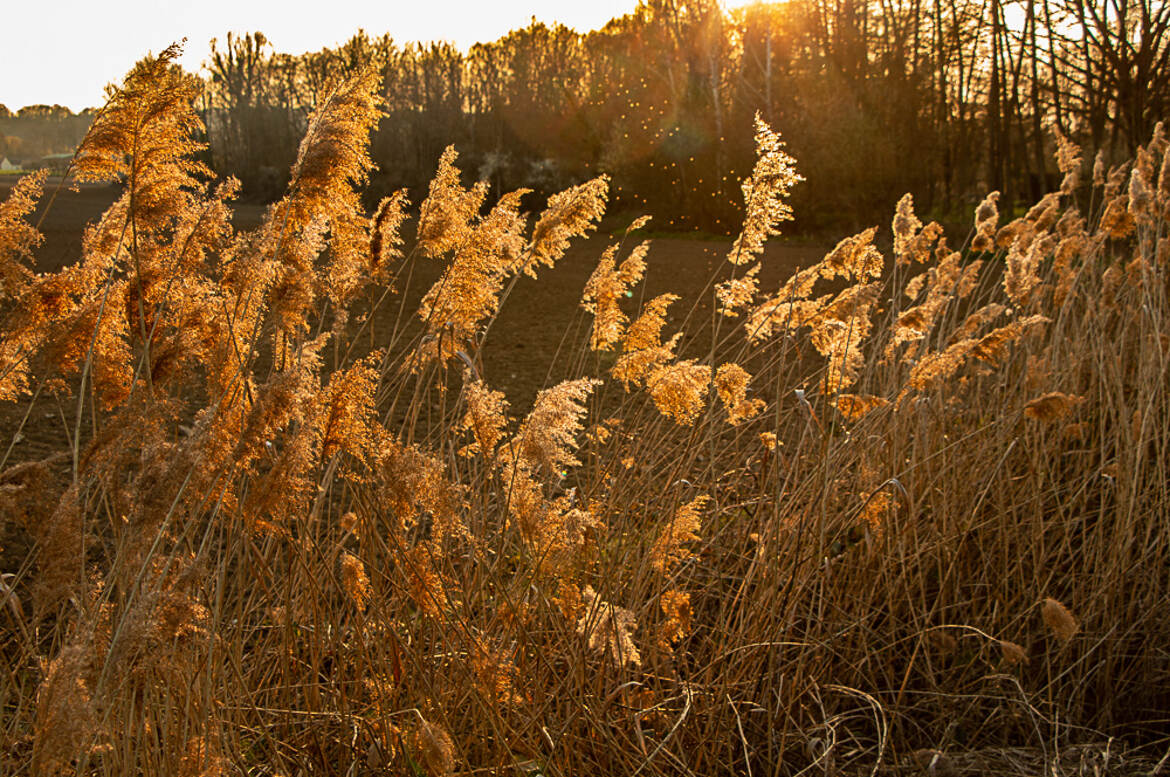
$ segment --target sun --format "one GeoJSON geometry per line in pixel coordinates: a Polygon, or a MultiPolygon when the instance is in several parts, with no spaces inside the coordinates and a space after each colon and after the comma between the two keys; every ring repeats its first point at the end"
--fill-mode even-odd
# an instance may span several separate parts
{"type": "Polygon", "coordinates": [[[721,4],[725,10],[730,10],[752,6],[764,6],[779,5],[780,3],[773,0],[724,0],[721,4]]]}

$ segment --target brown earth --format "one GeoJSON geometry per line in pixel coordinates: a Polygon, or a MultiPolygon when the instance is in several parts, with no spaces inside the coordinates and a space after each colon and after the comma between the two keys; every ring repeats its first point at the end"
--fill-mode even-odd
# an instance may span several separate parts
{"type": "MultiPolygon", "coordinates": [[[[537,390],[561,378],[558,369],[549,370],[566,342],[573,351],[588,338],[589,317],[578,307],[582,289],[606,246],[621,239],[620,233],[576,241],[554,269],[543,269],[538,280],[522,277],[509,294],[482,350],[483,376],[490,386],[505,391],[515,410],[529,405],[537,390]]],[[[680,295],[664,334],[672,334],[690,316],[689,332],[711,317],[711,280],[717,270],[726,270],[725,257],[731,242],[668,237],[654,239],[648,255],[645,281],[636,288],[626,310],[634,314],[643,300],[668,291],[680,295]]],[[[83,230],[113,202],[119,191],[113,186],[82,185],[76,192],[51,180],[34,220],[46,238],[37,255],[39,272],[54,272],[80,256],[83,230]]],[[[0,404],[0,467],[38,459],[68,448],[75,417],[74,401],[64,402],[44,395],[30,407],[27,401],[0,404]]],[[[421,259],[397,282],[398,294],[374,319],[373,346],[379,346],[378,333],[387,331],[404,299],[410,313],[423,293],[438,278],[443,264],[421,259]]],[[[774,242],[766,250],[760,277],[762,290],[773,289],[795,269],[817,261],[824,255],[825,246],[774,242]]],[[[234,221],[238,230],[255,227],[263,216],[263,205],[236,204],[234,221]]],[[[0,181],[0,198],[7,197],[12,181],[0,181]]],[[[621,258],[637,241],[626,239],[621,258]]]]}

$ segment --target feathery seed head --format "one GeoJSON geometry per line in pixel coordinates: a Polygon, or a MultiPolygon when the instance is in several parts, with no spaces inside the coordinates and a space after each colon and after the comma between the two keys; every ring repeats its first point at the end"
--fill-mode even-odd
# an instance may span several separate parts
{"type": "Polygon", "coordinates": [[[657,296],[648,302],[639,316],[629,327],[622,345],[622,351],[610,373],[625,385],[626,389],[645,380],[651,369],[673,358],[674,348],[681,334],[677,334],[665,343],[661,342],[661,332],[666,320],[666,311],[670,304],[678,299],[677,295],[667,293],[657,296]]]}
{"type": "Polygon", "coordinates": [[[552,267],[557,259],[568,249],[570,239],[586,234],[594,228],[604,213],[608,194],[609,178],[603,175],[579,185],[550,196],[546,209],[533,228],[532,239],[521,270],[531,277],[535,277],[535,268],[540,265],[552,267]]]}
{"type": "MultiPolygon", "coordinates": [[[[653,366],[646,380],[646,388],[660,412],[671,418],[680,425],[688,426],[693,425],[704,405],[711,381],[711,369],[705,365],[697,364],[691,359],[662,365],[653,366]]],[[[747,408],[739,408],[747,413],[754,406],[749,401],[747,408]]]]}
{"type": "Polygon", "coordinates": [[[717,392],[728,414],[728,422],[734,426],[757,415],[764,407],[764,400],[756,399],[747,400],[746,396],[751,375],[736,363],[725,363],[716,370],[714,380],[717,392]]]}
{"type": "Polygon", "coordinates": [[[612,604],[602,599],[589,584],[581,592],[581,598],[586,610],[576,624],[577,633],[585,637],[588,646],[591,650],[608,657],[621,668],[627,664],[641,666],[641,657],[632,636],[637,627],[636,619],[630,610],[612,604]]]}
{"type": "Polygon", "coordinates": [[[362,611],[371,595],[370,582],[365,570],[365,566],[359,558],[345,551],[340,558],[341,580],[342,588],[350,602],[357,610],[362,611]]]}
{"type": "Polygon", "coordinates": [[[1072,613],[1060,602],[1051,598],[1045,598],[1041,606],[1041,614],[1044,622],[1060,642],[1067,642],[1075,636],[1080,627],[1072,613]]]}
{"type": "Polygon", "coordinates": [[[757,150],[757,160],[751,175],[742,184],[746,211],[741,233],[734,242],[728,256],[730,263],[738,265],[746,264],[762,252],[766,240],[771,236],[780,234],[778,226],[781,222],[792,219],[792,211],[787,202],[792,187],[804,179],[795,172],[795,160],[784,151],[784,145],[779,136],[762,119],[757,112],[755,119],[755,135],[757,150]]]}

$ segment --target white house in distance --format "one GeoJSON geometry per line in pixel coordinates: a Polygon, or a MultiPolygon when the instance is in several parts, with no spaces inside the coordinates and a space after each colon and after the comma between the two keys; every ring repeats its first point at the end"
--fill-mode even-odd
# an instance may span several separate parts
{"type": "Polygon", "coordinates": [[[17,165],[13,164],[7,157],[0,157],[0,171],[13,171],[21,169],[17,165]]]}

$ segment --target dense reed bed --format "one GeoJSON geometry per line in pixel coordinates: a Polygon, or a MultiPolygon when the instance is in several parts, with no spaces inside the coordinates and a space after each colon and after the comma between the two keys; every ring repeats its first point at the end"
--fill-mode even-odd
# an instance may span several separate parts
{"type": "Polygon", "coordinates": [[[21,461],[7,428],[0,484],[6,547],[0,619],[0,772],[37,775],[702,774],[870,773],[926,750],[931,771],[945,753],[1025,747],[1055,759],[1065,746],[1120,735],[1128,746],[1165,744],[1170,693],[1168,430],[1170,155],[1161,129],[1131,164],[1085,164],[1073,143],[1058,139],[1063,186],[1017,218],[998,214],[995,193],[979,205],[970,234],[950,240],[902,199],[884,252],[877,228],[849,238],[777,289],[758,289],[759,252],[789,214],[785,198],[799,177],[775,133],[757,123],[758,165],[744,185],[745,224],[713,286],[713,315],[684,315],[691,301],[639,297],[647,250],[634,225],[600,256],[545,389],[521,408],[481,379],[493,322],[519,277],[550,274],[571,241],[594,230],[607,204],[604,176],[552,196],[542,213],[526,215],[522,191],[487,205],[487,185],[466,186],[449,148],[415,217],[404,193],[385,199],[371,217],[360,207],[369,132],[379,119],[378,84],[370,73],[339,83],[310,122],[286,193],[256,230],[236,233],[229,223],[234,182],[213,182],[201,163],[195,85],[166,53],[138,64],[95,121],[72,167],[78,181],[123,181],[123,195],[87,232],[80,261],[55,274],[33,272],[38,233],[30,222],[44,179],[26,177],[0,209],[0,400],[56,409],[62,448],[46,461],[21,461]],[[419,300],[400,292],[417,263],[442,263],[441,279],[419,300]]]}

